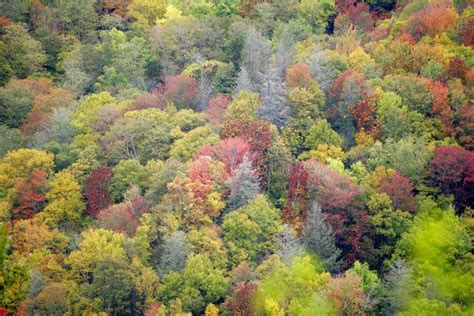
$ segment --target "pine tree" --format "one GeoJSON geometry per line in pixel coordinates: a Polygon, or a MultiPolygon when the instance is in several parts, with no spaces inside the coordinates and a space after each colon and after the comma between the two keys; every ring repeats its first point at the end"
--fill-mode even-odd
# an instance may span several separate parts
{"type": "Polygon", "coordinates": [[[308,214],[307,223],[303,231],[303,240],[306,247],[317,255],[323,260],[326,267],[330,272],[338,272],[342,264],[342,261],[337,259],[341,256],[341,250],[335,246],[334,234],[330,226],[326,223],[319,203],[314,200],[312,206],[308,214]]]}
{"type": "Polygon", "coordinates": [[[248,157],[244,157],[244,159],[240,166],[236,169],[235,174],[229,181],[228,185],[230,189],[230,193],[227,201],[228,209],[231,210],[236,209],[244,205],[249,201],[255,198],[258,194],[260,190],[259,181],[248,157]]]}
{"type": "Polygon", "coordinates": [[[411,299],[417,295],[416,292],[415,278],[413,278],[413,268],[406,262],[399,258],[391,264],[388,271],[384,276],[382,283],[382,293],[379,305],[382,313],[386,315],[394,315],[405,309],[408,305],[411,299]]]}
{"type": "Polygon", "coordinates": [[[283,126],[287,121],[289,117],[289,108],[287,104],[287,98],[282,78],[278,73],[279,69],[273,67],[263,74],[261,74],[261,80],[260,93],[263,105],[257,110],[260,117],[269,121],[276,125],[279,128],[283,126]]]}
{"type": "Polygon", "coordinates": [[[265,73],[269,65],[271,57],[271,47],[270,43],[267,38],[263,36],[253,27],[248,31],[247,35],[242,53],[242,59],[243,67],[245,67],[250,79],[254,84],[258,84],[260,80],[259,74],[265,73]]]}
{"type": "Polygon", "coordinates": [[[310,67],[313,77],[317,82],[323,92],[328,94],[335,79],[336,79],[340,72],[339,70],[335,68],[334,63],[331,63],[331,60],[327,52],[318,47],[317,47],[313,53],[311,57],[310,63],[310,67]]]}
{"type": "Polygon", "coordinates": [[[165,237],[161,253],[158,270],[161,276],[166,274],[171,271],[175,271],[180,272],[185,266],[189,253],[189,248],[187,245],[187,238],[185,233],[181,231],[177,231],[166,237],[165,237]]]}
{"type": "Polygon", "coordinates": [[[256,90],[255,89],[249,74],[246,68],[247,67],[242,66],[238,76],[236,89],[235,90],[235,95],[237,95],[241,92],[244,91],[248,91],[252,92],[256,90]]]}
{"type": "Polygon", "coordinates": [[[290,32],[287,26],[285,26],[282,32],[281,37],[279,41],[275,59],[278,70],[278,74],[282,77],[285,77],[288,66],[293,62],[294,52],[294,41],[290,32]]]}
{"type": "MultiPolygon", "coordinates": [[[[197,108],[200,112],[204,111],[207,107],[213,91],[213,86],[209,77],[209,76],[202,66],[199,72],[198,85],[199,94],[198,95],[198,101],[197,108]]],[[[201,64],[205,61],[200,54],[196,59],[196,63],[201,64]]]]}
{"type": "Polygon", "coordinates": [[[293,228],[289,226],[285,226],[282,232],[278,235],[277,240],[279,248],[277,252],[283,262],[288,263],[292,261],[295,257],[303,253],[304,249],[301,238],[297,236],[293,228]]]}

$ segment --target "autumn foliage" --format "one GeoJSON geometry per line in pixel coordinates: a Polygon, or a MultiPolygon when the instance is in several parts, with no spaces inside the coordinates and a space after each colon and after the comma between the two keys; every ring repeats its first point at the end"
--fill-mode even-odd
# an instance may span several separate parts
{"type": "Polygon", "coordinates": [[[347,17],[350,22],[358,29],[363,32],[368,32],[374,30],[374,19],[370,10],[369,6],[363,2],[359,2],[355,0],[337,0],[336,3],[338,10],[341,14],[341,16],[347,17]]]}
{"type": "Polygon", "coordinates": [[[453,122],[453,112],[450,106],[449,102],[448,93],[448,89],[445,85],[438,81],[426,81],[426,84],[431,93],[433,94],[434,98],[432,109],[433,114],[443,123],[444,129],[444,135],[452,135],[454,131],[453,122]]]}
{"type": "Polygon", "coordinates": [[[376,106],[376,102],[375,97],[371,96],[372,97],[367,97],[358,102],[355,106],[349,107],[355,119],[357,131],[363,130],[366,132],[371,132],[376,126],[376,120],[375,116],[376,106]]]}
{"type": "Polygon", "coordinates": [[[250,282],[239,282],[232,288],[232,294],[225,300],[224,307],[230,311],[234,315],[255,315],[255,310],[253,300],[253,298],[257,289],[257,284],[250,282]]]}
{"type": "Polygon", "coordinates": [[[205,145],[196,155],[198,157],[202,155],[205,155],[216,158],[223,162],[225,166],[226,172],[229,176],[232,176],[234,171],[242,162],[245,156],[249,156],[249,152],[250,148],[249,144],[243,140],[239,138],[228,138],[222,140],[214,146],[205,145]]]}
{"type": "Polygon", "coordinates": [[[267,166],[268,160],[267,153],[271,145],[273,137],[269,123],[261,120],[252,120],[238,119],[224,122],[221,133],[222,138],[240,138],[249,144],[252,155],[254,161],[254,165],[260,177],[262,186],[266,188],[267,182],[267,166]]]}
{"type": "Polygon", "coordinates": [[[166,76],[164,84],[160,84],[154,89],[153,94],[159,96],[164,96],[167,100],[172,102],[178,109],[189,108],[193,108],[196,104],[199,91],[197,81],[191,77],[184,75],[178,75],[174,76],[166,76]]]}
{"type": "Polygon", "coordinates": [[[474,266],[472,262],[474,190],[474,12],[471,0],[102,0],[0,0],[0,315],[145,315],[150,316],[371,315],[470,315],[474,309],[474,266]]]}
{"type": "Polygon", "coordinates": [[[212,217],[219,216],[224,206],[222,199],[222,191],[218,188],[222,188],[226,175],[223,164],[213,160],[208,156],[201,156],[193,161],[188,171],[188,175],[190,182],[186,185],[192,194],[193,208],[197,211],[203,213],[212,217]]]}
{"type": "Polygon", "coordinates": [[[304,163],[305,168],[308,173],[308,180],[307,185],[308,191],[317,201],[321,203],[322,210],[326,214],[328,222],[335,233],[337,246],[343,249],[344,259],[347,265],[351,265],[363,252],[363,239],[369,230],[367,212],[361,208],[360,199],[362,191],[349,177],[341,174],[332,168],[319,162],[309,160],[304,163]]]}
{"type": "Polygon", "coordinates": [[[91,175],[85,179],[85,194],[87,201],[87,207],[86,211],[89,216],[96,217],[101,210],[106,208],[112,203],[112,198],[108,188],[108,186],[112,176],[112,169],[105,167],[100,167],[92,171],[91,175]]]}
{"type": "Polygon", "coordinates": [[[283,221],[294,226],[297,231],[301,232],[306,222],[306,218],[309,204],[308,197],[307,180],[308,182],[308,174],[302,163],[296,163],[291,166],[289,177],[289,184],[287,201],[282,210],[282,217],[283,221]]]}
{"type": "Polygon", "coordinates": [[[74,101],[75,95],[70,91],[64,89],[58,88],[53,88],[45,94],[40,94],[35,97],[33,103],[32,109],[26,118],[21,128],[24,133],[28,135],[32,135],[42,127],[46,123],[48,116],[52,114],[53,110],[60,107],[67,107],[74,101]]]}
{"type": "Polygon", "coordinates": [[[298,87],[303,88],[307,87],[309,84],[313,82],[312,76],[309,67],[305,64],[297,64],[288,68],[286,75],[286,83],[289,88],[294,88],[298,87]]]}
{"type": "Polygon", "coordinates": [[[458,207],[472,205],[474,198],[474,153],[461,147],[443,146],[436,149],[433,158],[430,162],[429,169],[432,183],[438,187],[443,194],[453,194],[458,207]]]}
{"type": "Polygon", "coordinates": [[[13,205],[13,212],[12,216],[14,220],[25,219],[31,218],[43,209],[46,203],[45,194],[48,186],[47,179],[47,173],[43,170],[36,170],[29,175],[27,179],[21,180],[16,185],[13,205]]]}
{"type": "Polygon", "coordinates": [[[463,104],[458,107],[455,114],[456,128],[456,134],[459,140],[464,147],[469,150],[474,150],[474,107],[467,104],[463,104]]]}
{"type": "Polygon", "coordinates": [[[225,119],[225,115],[227,108],[231,101],[231,98],[227,96],[222,94],[218,94],[210,99],[208,103],[208,106],[204,113],[208,120],[214,125],[218,125],[222,123],[225,119]]]}
{"type": "Polygon", "coordinates": [[[406,211],[415,212],[417,207],[415,199],[413,193],[414,188],[413,185],[409,179],[398,172],[396,172],[391,175],[382,179],[379,187],[380,191],[389,195],[392,201],[394,208],[400,209],[406,211]]]}
{"type": "Polygon", "coordinates": [[[160,94],[159,95],[147,94],[142,94],[136,97],[131,105],[129,106],[129,110],[139,110],[151,108],[158,108],[163,109],[166,105],[166,100],[164,96],[160,94]]]}
{"type": "Polygon", "coordinates": [[[453,8],[449,8],[441,6],[429,6],[423,9],[411,16],[408,22],[408,29],[411,35],[417,40],[421,39],[423,36],[428,35],[433,36],[442,32],[448,31],[450,28],[454,27],[457,20],[457,13],[453,8]]]}

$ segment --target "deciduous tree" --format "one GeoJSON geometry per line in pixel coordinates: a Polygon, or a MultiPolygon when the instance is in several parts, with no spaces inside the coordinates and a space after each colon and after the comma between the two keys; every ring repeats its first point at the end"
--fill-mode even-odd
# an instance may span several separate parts
{"type": "Polygon", "coordinates": [[[308,174],[302,163],[295,163],[297,164],[292,164],[289,175],[288,200],[284,206],[282,212],[282,217],[283,221],[290,224],[296,228],[297,232],[301,232],[301,231],[305,225],[307,219],[308,203],[307,188],[308,174]]]}
{"type": "Polygon", "coordinates": [[[393,205],[393,207],[402,210],[411,212],[415,212],[417,207],[415,199],[413,193],[414,187],[410,180],[406,177],[397,172],[381,180],[380,187],[380,191],[385,193],[389,195],[393,205]]]}
{"type": "Polygon", "coordinates": [[[429,169],[432,183],[438,187],[443,194],[453,194],[458,207],[463,207],[472,205],[474,197],[472,188],[474,184],[474,154],[470,151],[468,151],[461,147],[443,146],[437,148],[432,159],[429,164],[429,169]]]}
{"type": "Polygon", "coordinates": [[[46,203],[45,194],[48,186],[47,179],[47,173],[41,169],[32,172],[27,179],[19,180],[16,185],[13,203],[13,212],[12,216],[13,220],[27,219],[32,217],[43,209],[46,203]]]}
{"type": "Polygon", "coordinates": [[[46,61],[46,56],[42,50],[41,43],[32,38],[28,33],[25,27],[21,25],[13,24],[4,28],[5,34],[1,37],[6,46],[6,58],[9,62],[16,76],[20,78],[24,78],[38,71],[41,71],[43,66],[46,61]]]}
{"type": "Polygon", "coordinates": [[[46,199],[48,200],[48,204],[42,213],[47,223],[53,227],[57,228],[67,229],[76,228],[82,224],[83,211],[85,210],[85,204],[82,199],[81,187],[72,174],[65,171],[63,171],[56,174],[53,181],[50,184],[51,189],[46,195],[46,199]]]}
{"type": "Polygon", "coordinates": [[[10,190],[14,188],[15,184],[19,181],[25,179],[35,171],[44,170],[48,176],[51,172],[54,165],[53,159],[53,155],[45,152],[33,149],[20,149],[15,151],[10,152],[0,160],[0,198],[5,198],[10,190]]]}
{"type": "Polygon", "coordinates": [[[254,165],[260,177],[261,183],[264,189],[267,185],[267,164],[268,160],[267,153],[272,143],[273,137],[273,132],[270,125],[266,122],[259,120],[230,120],[225,122],[221,131],[221,138],[240,138],[247,142],[250,146],[251,153],[254,160],[254,165]]]}
{"type": "Polygon", "coordinates": [[[100,167],[92,171],[91,175],[85,179],[85,194],[87,201],[87,206],[86,210],[87,214],[91,216],[96,217],[100,210],[104,209],[110,205],[112,200],[108,187],[112,174],[112,169],[105,167],[100,167]]]}

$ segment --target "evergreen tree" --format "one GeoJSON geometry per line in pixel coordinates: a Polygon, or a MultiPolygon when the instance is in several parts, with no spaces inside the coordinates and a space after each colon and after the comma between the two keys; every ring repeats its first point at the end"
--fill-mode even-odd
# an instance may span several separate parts
{"type": "Polygon", "coordinates": [[[282,232],[278,235],[277,240],[279,248],[277,252],[283,262],[289,263],[296,257],[302,255],[304,249],[301,238],[297,236],[293,228],[289,227],[290,226],[285,226],[282,232]]]}
{"type": "Polygon", "coordinates": [[[187,245],[187,238],[185,233],[181,231],[177,231],[166,237],[165,237],[162,249],[162,251],[159,263],[159,268],[158,270],[161,275],[164,275],[171,271],[175,271],[179,272],[183,269],[186,263],[189,253],[189,249],[187,245]]]}
{"type": "Polygon", "coordinates": [[[102,309],[112,315],[129,315],[133,314],[134,307],[133,301],[131,300],[133,288],[132,280],[128,271],[127,261],[114,258],[108,258],[101,262],[93,272],[94,276],[92,284],[88,289],[88,293],[90,297],[100,302],[102,309]]]}
{"type": "Polygon", "coordinates": [[[342,264],[342,261],[338,259],[342,251],[335,246],[334,234],[330,226],[326,223],[319,203],[314,200],[312,206],[308,213],[307,223],[303,231],[303,240],[306,247],[320,257],[324,262],[327,269],[333,273],[338,272],[342,264]]]}
{"type": "Polygon", "coordinates": [[[321,49],[320,47],[316,47],[313,53],[310,58],[310,69],[312,73],[313,77],[317,82],[324,93],[328,94],[334,81],[341,72],[344,68],[344,70],[348,68],[347,63],[340,60],[335,56],[331,56],[331,52],[326,50],[321,49]],[[340,67],[336,67],[337,64],[340,67]]]}
{"type": "Polygon", "coordinates": [[[247,35],[242,53],[242,57],[243,67],[245,67],[249,75],[250,80],[255,84],[260,82],[260,74],[265,73],[269,65],[271,57],[271,46],[269,41],[263,36],[253,27],[248,31],[247,35]]]}
{"type": "Polygon", "coordinates": [[[244,159],[240,166],[236,169],[235,174],[229,181],[228,185],[230,189],[230,192],[227,203],[229,209],[232,210],[240,207],[244,205],[249,201],[255,198],[258,194],[260,190],[259,181],[255,171],[252,168],[251,163],[248,157],[244,157],[244,159]]]}
{"type": "Polygon", "coordinates": [[[270,68],[268,71],[261,75],[261,82],[260,93],[263,105],[259,108],[258,113],[260,117],[269,121],[276,125],[279,128],[285,125],[289,117],[289,108],[287,104],[287,97],[282,78],[278,73],[278,68],[270,68]]]}
{"type": "Polygon", "coordinates": [[[413,269],[408,263],[400,259],[398,259],[391,264],[389,270],[385,275],[382,281],[382,295],[379,304],[379,308],[382,314],[387,315],[394,315],[407,308],[408,305],[411,299],[416,296],[416,290],[415,283],[413,279],[413,269]]]}
{"type": "Polygon", "coordinates": [[[213,88],[207,75],[201,69],[201,71],[198,82],[199,86],[198,85],[199,91],[199,102],[197,106],[197,109],[202,112],[206,109],[208,104],[211,97],[212,92],[213,88]]]}
{"type": "Polygon", "coordinates": [[[276,64],[278,69],[278,73],[281,77],[285,77],[288,66],[293,62],[294,52],[294,41],[290,32],[287,26],[283,29],[279,42],[276,54],[276,64]]]}
{"type": "Polygon", "coordinates": [[[253,85],[249,74],[246,68],[247,67],[242,66],[238,76],[236,89],[235,90],[235,95],[238,95],[240,92],[245,91],[255,91],[255,89],[253,85]]]}

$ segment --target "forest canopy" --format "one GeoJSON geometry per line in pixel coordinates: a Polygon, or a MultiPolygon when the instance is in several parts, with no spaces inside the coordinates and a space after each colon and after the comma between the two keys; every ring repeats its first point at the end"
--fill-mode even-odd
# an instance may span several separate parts
{"type": "Polygon", "coordinates": [[[238,315],[474,315],[474,9],[468,0],[97,0],[0,0],[0,315],[238,315]]]}

